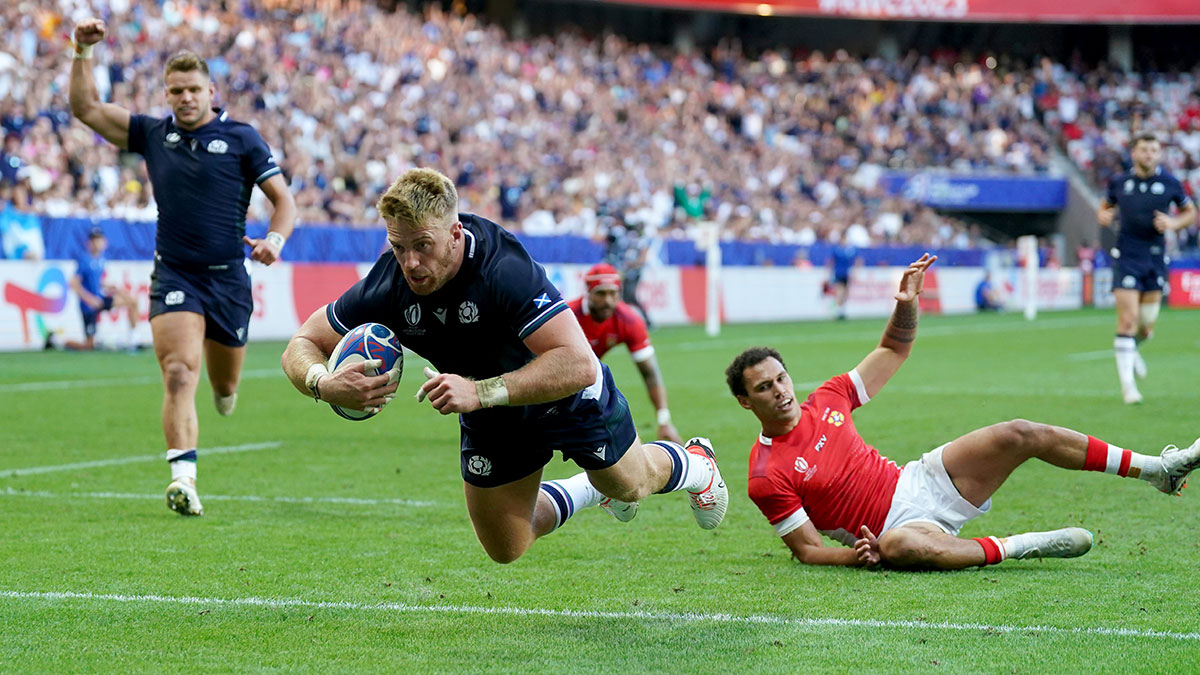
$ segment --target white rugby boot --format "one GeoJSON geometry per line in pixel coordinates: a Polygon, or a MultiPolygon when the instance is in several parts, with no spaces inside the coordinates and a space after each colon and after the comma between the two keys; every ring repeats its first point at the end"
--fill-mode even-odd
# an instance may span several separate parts
{"type": "Polygon", "coordinates": [[[1150,482],[1155,487],[1166,494],[1178,496],[1186,485],[1188,476],[1190,472],[1200,467],[1200,439],[1197,439],[1192,445],[1185,449],[1181,449],[1174,445],[1167,445],[1161,454],[1161,460],[1163,467],[1163,473],[1160,479],[1150,482]]]}
{"type": "Polygon", "coordinates": [[[236,391],[228,396],[220,396],[214,389],[213,394],[214,404],[218,413],[222,416],[228,416],[232,415],[236,407],[238,395],[236,391]]]}
{"type": "Polygon", "coordinates": [[[1128,387],[1123,387],[1122,395],[1124,403],[1128,405],[1138,405],[1143,402],[1143,398],[1135,384],[1128,387]]]}
{"type": "Polygon", "coordinates": [[[166,500],[169,508],[183,516],[203,516],[203,509],[193,480],[186,478],[177,478],[168,485],[166,492],[166,500]]]}
{"type": "Polygon", "coordinates": [[[1004,543],[1009,548],[1018,549],[1011,557],[1017,559],[1042,558],[1074,558],[1086,554],[1093,546],[1093,535],[1086,529],[1075,527],[1069,527],[1053,531],[1024,533],[1007,538],[1004,543]]]}
{"type": "Polygon", "coordinates": [[[629,522],[636,517],[639,506],[639,502],[625,502],[606,497],[598,504],[602,509],[617,520],[621,522],[629,522]]]}
{"type": "Polygon", "coordinates": [[[688,440],[685,444],[686,451],[710,461],[712,468],[712,478],[708,486],[697,492],[688,491],[693,514],[699,526],[704,529],[713,529],[722,522],[728,506],[728,490],[717,465],[711,440],[701,437],[695,437],[688,440]]]}

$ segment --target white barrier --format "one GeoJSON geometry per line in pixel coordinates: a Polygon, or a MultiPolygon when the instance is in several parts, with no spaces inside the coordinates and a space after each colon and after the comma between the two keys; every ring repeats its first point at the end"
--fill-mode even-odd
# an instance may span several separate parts
{"type": "MultiPolygon", "coordinates": [[[[68,280],[75,272],[74,261],[29,262],[0,260],[0,350],[41,349],[48,330],[59,331],[65,339],[82,339],[82,324],[78,298],[69,288],[68,280]]],[[[370,269],[370,263],[326,265],[278,263],[268,268],[252,263],[251,276],[255,307],[249,330],[251,340],[288,339],[311,313],[336,297],[370,269]]],[[[781,267],[724,267],[720,278],[722,318],[729,323],[825,319],[833,316],[832,299],[822,293],[828,275],[825,269],[781,267]]],[[[707,275],[703,267],[647,267],[638,289],[639,300],[656,324],[704,323],[707,275]]],[[[983,276],[982,268],[933,268],[927,276],[922,310],[933,313],[974,313],[974,290],[983,276]]],[[[897,284],[904,267],[858,267],[852,270],[847,314],[852,317],[886,316],[891,312],[897,284]]],[[[109,262],[105,282],[125,288],[137,298],[141,318],[133,337],[140,343],[150,343],[148,314],[151,262],[109,262]]],[[[1039,307],[1047,310],[1079,308],[1082,304],[1082,278],[1077,268],[1041,270],[1038,289],[1039,307]]],[[[582,276],[588,265],[548,264],[545,271],[567,299],[584,294],[582,276]]],[[[124,313],[106,312],[99,318],[97,340],[102,345],[118,345],[125,339],[124,313]]],[[[1008,278],[993,280],[1008,296],[1012,310],[1024,295],[1020,270],[1012,270],[1008,278]]]]}

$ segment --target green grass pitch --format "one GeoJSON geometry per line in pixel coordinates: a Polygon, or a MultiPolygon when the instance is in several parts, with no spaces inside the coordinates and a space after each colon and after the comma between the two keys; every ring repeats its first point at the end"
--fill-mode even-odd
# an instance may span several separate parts
{"type": "MultiPolygon", "coordinates": [[[[0,353],[0,670],[7,672],[287,671],[312,672],[796,672],[800,671],[1193,672],[1200,667],[1200,484],[1172,499],[1137,481],[1028,463],[996,494],[992,513],[967,525],[966,537],[1080,525],[1096,533],[1095,549],[1078,560],[1017,561],[950,574],[806,568],[793,561],[746,495],[746,457],[759,428],[724,388],[723,369],[742,347],[768,343],[783,352],[802,397],[822,380],[849,369],[877,343],[883,320],[728,326],[714,339],[697,327],[658,329],[653,335],[680,433],[712,437],[732,496],[727,521],[711,533],[696,528],[683,495],[646,499],[636,520],[624,526],[595,509],[581,513],[510,566],[492,564],[477,543],[465,510],[458,466],[456,421],[414,401],[421,361],[410,358],[399,396],[380,416],[362,423],[346,421],[295,392],[278,369],[283,343],[251,344],[237,413],[229,419],[216,416],[206,381],[198,393],[201,436],[199,483],[207,515],[182,519],[166,509],[162,494],[168,480],[159,422],[162,389],[152,354],[0,353]]],[[[1157,454],[1167,443],[1190,444],[1200,432],[1200,313],[1164,311],[1156,338],[1142,348],[1150,369],[1139,408],[1121,404],[1111,355],[1112,311],[1043,314],[1032,323],[1016,315],[923,318],[914,354],[893,381],[854,417],[867,442],[901,463],[979,426],[1019,417],[1071,427],[1126,447],[1157,454]]],[[[607,358],[646,438],[654,420],[643,384],[623,349],[607,358]]],[[[576,469],[555,459],[546,476],[562,478],[576,469]]]]}

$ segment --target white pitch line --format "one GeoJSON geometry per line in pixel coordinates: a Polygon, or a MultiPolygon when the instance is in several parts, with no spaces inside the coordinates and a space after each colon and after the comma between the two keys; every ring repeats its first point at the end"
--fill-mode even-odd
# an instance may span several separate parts
{"type": "MultiPolygon", "coordinates": [[[[405,499],[374,499],[347,497],[301,497],[241,495],[217,495],[205,493],[204,498],[205,502],[216,501],[271,502],[284,503],[310,504],[323,503],[371,506],[382,505],[391,505],[413,507],[430,507],[437,506],[437,502],[405,499]]],[[[164,497],[160,494],[105,492],[62,493],[36,490],[21,490],[7,487],[0,492],[1,496],[53,498],[58,499],[66,498],[75,499],[79,498],[133,500],[151,500],[161,501],[164,497]]]]}
{"type": "MultiPolygon", "coordinates": [[[[161,375],[146,375],[129,377],[94,379],[41,381],[0,384],[0,393],[10,393],[87,388],[129,386],[162,383],[161,375]]],[[[258,369],[244,371],[241,375],[241,379],[263,379],[271,377],[285,377],[280,369],[258,369]]]]}
{"type": "Polygon", "coordinates": [[[101,594],[85,592],[31,592],[0,590],[0,597],[18,600],[94,600],[125,603],[150,603],[213,606],[284,608],[293,607],[321,609],[410,613],[559,617],[570,618],[631,620],[688,623],[710,623],[820,627],[882,628],[972,632],[1026,633],[1033,632],[1057,634],[1166,639],[1180,641],[1200,641],[1200,633],[1101,627],[1063,627],[1039,625],[1026,626],[911,620],[890,620],[823,618],[794,618],[766,615],[750,615],[631,611],[622,612],[458,605],[412,605],[400,603],[368,603],[313,601],[299,599],[246,597],[226,599],[183,596],[101,594]]]}
{"type": "Polygon", "coordinates": [[[1069,354],[1065,356],[1065,360],[1074,362],[1098,360],[1113,358],[1113,349],[1075,353],[1069,354]]]}
{"type": "MultiPolygon", "coordinates": [[[[29,475],[126,464],[144,462],[160,461],[165,462],[165,453],[145,455],[54,465],[0,470],[0,478],[25,475],[29,475]]],[[[273,449],[282,446],[282,441],[266,442],[208,448],[202,448],[198,451],[199,455],[203,456],[273,449]]]]}

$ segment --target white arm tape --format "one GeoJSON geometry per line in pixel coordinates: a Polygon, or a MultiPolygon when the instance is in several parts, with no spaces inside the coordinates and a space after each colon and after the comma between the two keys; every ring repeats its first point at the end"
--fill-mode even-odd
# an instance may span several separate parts
{"type": "Polygon", "coordinates": [[[287,239],[280,233],[274,231],[270,231],[264,237],[265,241],[273,246],[277,252],[281,251],[287,239]]]}

